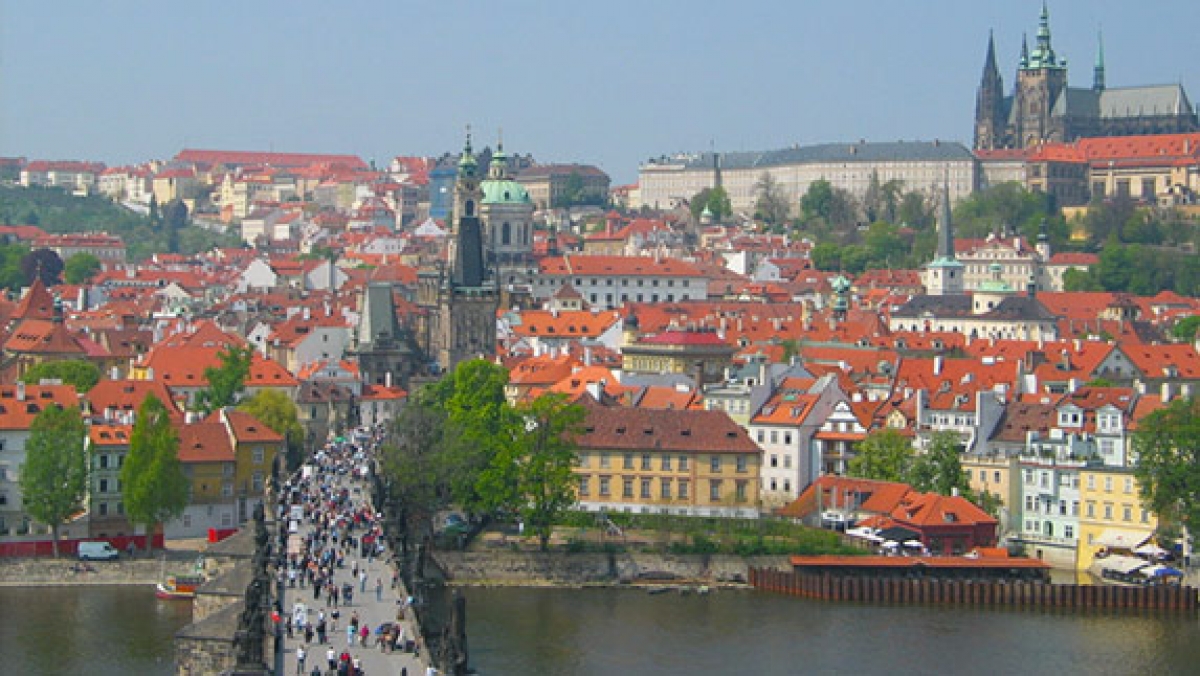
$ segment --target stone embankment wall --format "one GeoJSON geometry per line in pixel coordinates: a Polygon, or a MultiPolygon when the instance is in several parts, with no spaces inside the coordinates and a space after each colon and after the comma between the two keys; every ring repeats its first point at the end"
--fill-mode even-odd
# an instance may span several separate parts
{"type": "Polygon", "coordinates": [[[134,585],[154,585],[168,575],[190,575],[194,569],[194,559],[168,559],[165,563],[159,559],[122,559],[115,561],[94,561],[86,563],[93,571],[77,572],[71,569],[84,564],[72,559],[8,559],[0,560],[0,586],[14,587],[21,586],[134,585]]]}
{"type": "Polygon", "coordinates": [[[490,552],[435,552],[434,557],[446,572],[451,584],[467,585],[524,586],[597,586],[639,583],[668,584],[672,583],[716,585],[749,583],[749,568],[791,570],[788,557],[757,557],[747,558],[724,555],[670,555],[634,553],[490,552]]]}

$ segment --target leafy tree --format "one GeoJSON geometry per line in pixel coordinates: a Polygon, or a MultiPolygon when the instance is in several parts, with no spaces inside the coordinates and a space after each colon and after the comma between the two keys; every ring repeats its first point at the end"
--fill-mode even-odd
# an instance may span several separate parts
{"type": "Polygon", "coordinates": [[[42,410],[33,421],[26,445],[26,461],[21,470],[20,483],[24,510],[36,520],[51,526],[54,556],[58,557],[59,528],[69,517],[83,509],[87,491],[88,462],[84,445],[86,433],[81,412],[77,407],[64,408],[54,405],[42,410]]]}
{"type": "Polygon", "coordinates": [[[834,193],[832,184],[823,178],[810,183],[800,202],[803,217],[806,221],[819,218],[829,223],[833,207],[834,193]]]}
{"type": "Polygon", "coordinates": [[[856,454],[849,463],[848,472],[850,476],[884,481],[901,482],[907,481],[914,459],[914,453],[911,442],[897,430],[888,428],[871,433],[857,445],[856,454]]]}
{"type": "Polygon", "coordinates": [[[1180,524],[1193,533],[1200,524],[1200,398],[1178,398],[1167,406],[1146,416],[1133,436],[1133,449],[1137,457],[1137,465],[1135,471],[1144,503],[1164,520],[1180,524]]]}
{"type": "Polygon", "coordinates": [[[769,224],[778,225],[785,223],[789,217],[791,210],[786,192],[770,172],[764,171],[757,180],[754,187],[756,197],[755,204],[755,211],[757,215],[769,224]]]}
{"type": "Polygon", "coordinates": [[[304,430],[299,421],[297,407],[287,395],[277,390],[264,389],[238,404],[238,409],[251,415],[273,430],[284,436],[287,450],[288,469],[299,467],[303,448],[304,430]]]}
{"type": "Polygon", "coordinates": [[[572,171],[568,176],[564,184],[563,199],[563,203],[559,206],[570,206],[582,204],[585,199],[583,178],[578,172],[572,171]]]}
{"type": "Polygon", "coordinates": [[[209,367],[204,370],[204,376],[208,383],[208,387],[197,394],[196,402],[199,409],[207,414],[219,409],[236,403],[248,377],[253,356],[253,348],[233,345],[229,345],[218,354],[221,363],[220,367],[209,367]]]}
{"type": "Polygon", "coordinates": [[[1191,341],[1195,339],[1197,335],[1197,330],[1200,329],[1200,315],[1193,315],[1179,320],[1171,329],[1171,334],[1175,339],[1183,341],[1191,341]]]}
{"type": "Polygon", "coordinates": [[[957,232],[969,237],[983,237],[999,228],[1006,229],[1011,228],[1032,241],[1038,236],[1042,222],[1046,221],[1052,245],[1060,245],[1066,241],[1069,235],[1067,226],[1053,203],[1053,198],[1047,194],[1028,190],[1018,182],[1006,182],[972,194],[958,203],[954,211],[954,225],[957,232]]]}
{"type": "Polygon", "coordinates": [[[726,190],[719,186],[714,188],[704,188],[695,195],[689,204],[689,209],[694,219],[699,220],[703,212],[707,208],[715,219],[719,220],[732,215],[731,201],[726,190]]]}
{"type": "Polygon", "coordinates": [[[1136,205],[1128,195],[1118,194],[1107,200],[1094,203],[1089,207],[1087,215],[1083,218],[1083,224],[1088,236],[1089,243],[1093,248],[1097,248],[1112,239],[1119,241],[1121,233],[1128,221],[1133,218],[1136,210],[1136,205]]]}
{"type": "Polygon", "coordinates": [[[163,209],[163,225],[166,231],[167,245],[167,251],[171,253],[178,253],[180,232],[187,226],[188,210],[183,201],[177,198],[168,202],[163,209]]]}
{"type": "Polygon", "coordinates": [[[64,263],[64,279],[69,284],[78,285],[87,283],[102,270],[102,263],[96,256],[82,251],[72,256],[64,263]]]}
{"type": "Polygon", "coordinates": [[[73,385],[79,393],[85,393],[91,390],[98,382],[101,375],[99,367],[94,363],[84,360],[42,361],[32,367],[21,377],[22,381],[28,384],[36,384],[44,380],[59,380],[65,384],[73,385]]]}
{"type": "Polygon", "coordinates": [[[411,527],[420,530],[428,528],[434,514],[448,502],[447,483],[444,476],[443,447],[442,441],[446,422],[446,410],[428,395],[430,388],[424,388],[412,397],[393,422],[388,442],[381,449],[382,473],[388,478],[390,495],[398,501],[411,527]]]}
{"type": "Polygon", "coordinates": [[[510,494],[508,507],[515,508],[532,533],[538,537],[541,549],[547,550],[552,528],[558,517],[576,502],[576,483],[572,471],[576,461],[575,437],[581,430],[586,413],[582,406],[569,403],[563,394],[546,394],[531,402],[518,404],[516,413],[521,422],[512,441],[484,473],[484,481],[496,474],[490,484],[513,481],[515,488],[510,494]]]}
{"type": "Polygon", "coordinates": [[[1088,271],[1077,268],[1068,268],[1063,275],[1063,280],[1064,290],[1070,292],[1093,291],[1097,291],[1101,290],[1094,278],[1088,271]]]}
{"type": "Polygon", "coordinates": [[[61,275],[64,265],[58,254],[49,249],[37,249],[27,254],[21,259],[20,267],[26,282],[31,285],[35,278],[40,278],[47,287],[53,286],[61,283],[61,275]]]}
{"type": "Polygon", "coordinates": [[[933,434],[929,447],[924,453],[917,456],[913,463],[909,476],[909,483],[918,490],[934,492],[943,495],[951,495],[956,492],[963,495],[969,494],[969,479],[967,473],[962,469],[958,436],[953,432],[941,431],[933,434]]]}
{"type": "Polygon", "coordinates": [[[21,260],[29,253],[29,249],[19,244],[0,245],[0,287],[16,293],[25,285],[25,276],[21,269],[21,260]]]}
{"type": "Polygon", "coordinates": [[[906,224],[918,230],[932,230],[935,222],[934,213],[934,206],[923,193],[916,191],[905,192],[901,197],[895,219],[892,219],[902,224],[906,224]]]}
{"type": "Polygon", "coordinates": [[[481,513],[493,510],[510,501],[505,491],[513,489],[510,484],[480,484],[480,473],[489,466],[511,441],[517,421],[504,396],[504,388],[508,381],[508,370],[483,358],[460,363],[450,378],[450,389],[444,405],[447,415],[445,466],[451,497],[467,511],[481,513]]]}
{"type": "Polygon", "coordinates": [[[151,226],[156,227],[161,223],[161,216],[159,206],[156,195],[153,192],[150,197],[148,208],[148,218],[151,226]]]}
{"type": "Polygon", "coordinates": [[[189,485],[178,457],[179,436],[170,419],[166,406],[153,394],[149,394],[139,407],[131,434],[129,451],[121,468],[120,476],[126,513],[132,522],[145,525],[147,529],[147,550],[152,549],[152,536],[158,524],[182,514],[189,501],[189,485]]]}
{"type": "Polygon", "coordinates": [[[836,271],[841,269],[841,251],[837,244],[827,241],[814,244],[810,252],[810,257],[814,267],[819,270],[824,271],[836,271]]]}

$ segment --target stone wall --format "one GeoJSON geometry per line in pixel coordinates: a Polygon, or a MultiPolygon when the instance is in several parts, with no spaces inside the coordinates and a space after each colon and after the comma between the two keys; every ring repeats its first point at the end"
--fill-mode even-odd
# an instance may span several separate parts
{"type": "Polygon", "coordinates": [[[746,558],[724,555],[668,555],[637,553],[603,553],[573,554],[557,552],[437,552],[433,556],[446,572],[451,584],[473,585],[554,586],[609,585],[643,582],[671,582],[709,584],[739,584],[748,582],[750,567],[791,570],[787,557],[758,557],[746,558]]]}
{"type": "Polygon", "coordinates": [[[100,561],[86,562],[92,570],[87,572],[75,572],[74,568],[82,564],[72,559],[38,559],[0,559],[0,586],[68,586],[91,585],[153,585],[170,575],[188,575],[194,572],[194,558],[170,558],[165,561],[158,559],[122,559],[115,561],[100,561]]]}

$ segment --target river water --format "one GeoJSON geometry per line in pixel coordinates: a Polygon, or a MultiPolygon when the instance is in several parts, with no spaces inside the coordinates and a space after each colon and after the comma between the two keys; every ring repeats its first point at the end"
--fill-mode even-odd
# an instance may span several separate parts
{"type": "Polygon", "coordinates": [[[921,607],[888,607],[825,603],[750,591],[716,591],[707,596],[653,595],[638,590],[466,589],[471,664],[484,676],[507,674],[626,676],[721,674],[753,675],[974,673],[981,674],[1180,674],[1200,671],[1200,625],[1195,618],[1129,615],[1079,615],[1009,610],[967,610],[921,607]]]}
{"type": "MultiPolygon", "coordinates": [[[[468,634],[472,664],[482,676],[646,676],[712,674],[746,675],[971,673],[976,674],[1195,674],[1200,663],[1200,623],[1197,619],[1129,614],[1074,614],[1020,611],[868,606],[817,602],[752,591],[716,591],[706,596],[605,589],[467,589],[468,634]]],[[[109,675],[173,675],[173,634],[190,620],[190,603],[155,599],[149,587],[76,587],[23,589],[0,588],[0,674],[109,675]]]]}
{"type": "Polygon", "coordinates": [[[153,587],[101,586],[22,588],[0,588],[0,674],[119,676],[166,676],[175,674],[173,639],[174,633],[190,622],[191,604],[185,601],[164,601],[155,598],[153,587]]]}

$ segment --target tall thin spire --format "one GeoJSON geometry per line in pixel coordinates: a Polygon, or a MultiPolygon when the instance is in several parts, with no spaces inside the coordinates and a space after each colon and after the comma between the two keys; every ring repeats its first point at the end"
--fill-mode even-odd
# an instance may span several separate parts
{"type": "Polygon", "coordinates": [[[1023,33],[1021,51],[1019,62],[1019,68],[1024,69],[1029,67],[1029,53],[1028,48],[1027,35],[1023,33]]]}
{"type": "Polygon", "coordinates": [[[938,245],[937,258],[943,260],[955,260],[954,240],[952,225],[950,199],[948,184],[948,177],[943,182],[939,215],[938,232],[938,245]]]}
{"type": "Polygon", "coordinates": [[[1106,88],[1103,41],[1102,31],[1098,31],[1098,47],[1096,61],[1094,68],[1094,76],[1093,89],[1097,91],[1102,91],[1106,88]]]}

